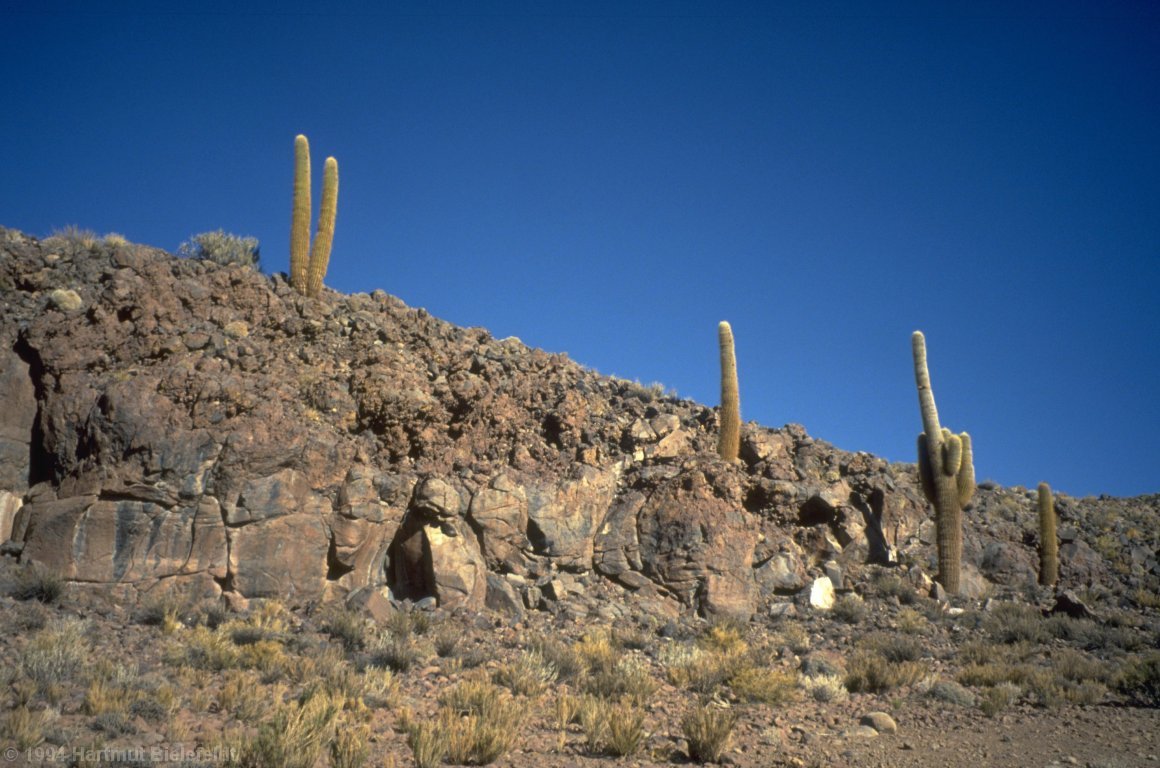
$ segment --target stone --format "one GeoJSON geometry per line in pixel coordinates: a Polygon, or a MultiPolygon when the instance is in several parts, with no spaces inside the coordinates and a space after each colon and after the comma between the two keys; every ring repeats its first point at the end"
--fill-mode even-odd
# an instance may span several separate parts
{"type": "Polygon", "coordinates": [[[467,532],[458,528],[461,523],[446,526],[428,525],[423,528],[429,546],[434,582],[434,594],[440,607],[449,608],[460,606],[483,606],[487,591],[486,565],[473,538],[463,534],[467,532]]]}
{"type": "Polygon", "coordinates": [[[575,467],[571,478],[551,487],[540,486],[528,489],[528,538],[536,554],[551,557],[557,565],[564,568],[585,569],[590,568],[593,560],[593,539],[598,526],[609,510],[616,490],[617,473],[610,471],[602,471],[586,466],[575,467]]]}
{"type": "Polygon", "coordinates": [[[329,543],[326,526],[318,514],[300,513],[283,515],[228,529],[230,575],[235,589],[246,597],[279,598],[299,603],[319,600],[325,592],[329,543]]]}
{"type": "Polygon", "coordinates": [[[0,542],[6,542],[12,537],[16,516],[23,504],[22,498],[8,491],[0,490],[0,542]]]}
{"type": "Polygon", "coordinates": [[[814,579],[810,586],[809,596],[808,600],[810,607],[816,610],[829,611],[834,607],[835,595],[833,584],[831,580],[828,576],[822,576],[814,579]]]}
{"type": "Polygon", "coordinates": [[[346,604],[350,609],[366,613],[375,623],[381,625],[386,623],[397,610],[390,599],[387,588],[367,586],[353,592],[346,598],[346,604]]]}
{"type": "Polygon", "coordinates": [[[416,485],[411,505],[412,509],[425,511],[435,518],[441,520],[450,520],[459,517],[462,501],[458,492],[447,482],[439,478],[430,477],[423,480],[416,485]]]}
{"type": "Polygon", "coordinates": [[[755,578],[763,593],[768,595],[796,593],[802,589],[805,584],[805,569],[799,557],[794,552],[779,552],[757,567],[754,572],[755,578]]]}
{"type": "Polygon", "coordinates": [[[58,288],[50,292],[48,296],[48,305],[63,312],[76,312],[83,308],[84,303],[80,296],[75,290],[58,288]]]}
{"type": "Polygon", "coordinates": [[[1062,614],[1075,619],[1084,618],[1091,619],[1096,618],[1095,614],[1073,590],[1065,590],[1056,595],[1055,602],[1050,610],[1051,614],[1062,614]]]}
{"type": "Polygon", "coordinates": [[[830,580],[835,590],[839,590],[843,588],[843,577],[842,570],[839,564],[833,560],[824,562],[823,569],[826,575],[830,580]]]}
{"type": "Polygon", "coordinates": [[[481,552],[491,568],[496,568],[505,564],[512,569],[522,568],[522,551],[531,548],[526,535],[528,524],[528,499],[523,487],[505,474],[500,474],[490,480],[486,486],[477,491],[471,499],[467,519],[479,535],[481,552]]]}
{"type": "Polygon", "coordinates": [[[488,572],[486,576],[486,592],[484,604],[489,609],[510,616],[520,616],[525,612],[521,597],[515,589],[504,577],[488,572]]]}
{"type": "Polygon", "coordinates": [[[860,725],[869,726],[879,733],[896,733],[898,729],[897,725],[893,718],[887,713],[880,711],[873,711],[863,715],[860,719],[860,725]]]}
{"type": "Polygon", "coordinates": [[[747,620],[755,611],[758,592],[752,566],[757,534],[744,513],[739,500],[731,502],[729,498],[738,488],[730,482],[737,468],[730,468],[721,473],[719,464],[703,465],[694,463],[683,469],[677,476],[662,480],[641,507],[637,517],[637,528],[643,573],[706,617],[728,617],[747,620]]]}

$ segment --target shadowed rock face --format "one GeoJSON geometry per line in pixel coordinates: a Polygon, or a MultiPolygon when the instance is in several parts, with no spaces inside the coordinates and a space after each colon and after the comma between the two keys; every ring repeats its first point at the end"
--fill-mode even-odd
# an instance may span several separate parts
{"type": "MultiPolygon", "coordinates": [[[[129,245],[91,247],[0,230],[0,389],[0,531],[10,554],[51,567],[72,581],[116,590],[128,600],[162,589],[241,599],[276,595],[301,604],[342,597],[366,587],[392,589],[396,597],[435,598],[441,605],[555,607],[587,599],[582,580],[592,578],[709,615],[748,616],[769,601],[800,592],[833,559],[848,573],[905,554],[914,566],[930,569],[931,549],[918,530],[929,514],[914,484],[913,467],[834,449],[792,425],[776,431],[745,424],[739,463],[717,460],[715,410],[597,374],[557,355],[445,323],[382,292],[306,299],[292,291],[281,274],[270,278],[249,268],[178,259],[158,250],[129,245]],[[53,299],[70,290],[80,301],[53,299]]],[[[1035,549],[1015,539],[1000,551],[968,529],[965,553],[995,578],[1025,578],[1035,549]]],[[[1013,495],[995,491],[980,496],[1010,504],[1013,495]]],[[[1099,568],[1085,561],[1085,578],[1099,578],[1099,568]]]]}

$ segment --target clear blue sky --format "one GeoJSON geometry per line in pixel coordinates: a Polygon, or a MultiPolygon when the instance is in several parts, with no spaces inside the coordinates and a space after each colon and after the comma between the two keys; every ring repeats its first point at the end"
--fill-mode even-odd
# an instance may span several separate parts
{"type": "Polygon", "coordinates": [[[0,223],[40,235],[69,224],[172,249],[193,234],[218,228],[260,238],[264,271],[286,271],[294,135],[311,139],[317,193],[324,156],[338,157],[341,180],[335,244],[328,284],[343,292],[383,289],[446,319],[561,352],[603,373],[663,384],[704,403],[718,402],[716,322],[730,319],[737,339],[743,417],[776,426],[793,421],[840,447],[912,462],[920,422],[910,354],[910,332],[926,331],[935,396],[945,425],[973,433],[978,477],[1031,486],[1043,479],[1069,494],[1160,492],[1160,7],[1154,2],[826,2],[492,2],[484,0],[342,4],[213,2],[0,0],[2,107],[0,111],[0,223]]]}

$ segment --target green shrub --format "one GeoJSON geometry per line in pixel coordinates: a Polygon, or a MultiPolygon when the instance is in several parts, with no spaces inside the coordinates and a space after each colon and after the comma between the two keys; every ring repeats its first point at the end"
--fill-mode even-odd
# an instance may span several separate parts
{"type": "Polygon", "coordinates": [[[194,236],[179,247],[178,255],[185,258],[192,258],[209,261],[223,265],[238,265],[251,267],[257,269],[259,265],[259,244],[257,238],[237,236],[219,229],[194,236]]]}

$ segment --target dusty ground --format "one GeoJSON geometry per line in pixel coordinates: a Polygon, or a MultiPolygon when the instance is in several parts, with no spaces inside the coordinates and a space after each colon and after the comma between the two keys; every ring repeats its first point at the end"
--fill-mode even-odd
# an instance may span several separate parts
{"type": "MultiPolygon", "coordinates": [[[[1,599],[0,678],[5,685],[3,747],[21,749],[11,764],[89,764],[76,759],[104,748],[113,765],[181,764],[172,758],[201,748],[185,765],[230,764],[220,749],[241,749],[237,765],[274,765],[289,759],[244,752],[285,703],[304,699],[316,688],[348,693],[337,728],[362,737],[366,760],[341,761],[326,754],[334,729],[322,740],[316,765],[416,765],[408,733],[427,722],[438,736],[441,699],[464,680],[491,681],[524,711],[514,742],[493,764],[514,766],[679,765],[692,763],[681,719],[702,704],[738,716],[723,763],[746,768],[762,766],[1160,766],[1160,709],[1136,707],[1142,687],[1123,682],[1132,665],[1157,653],[1155,616],[1122,612],[1099,621],[1042,616],[1028,605],[1000,600],[948,612],[933,601],[903,594],[886,573],[860,604],[850,599],[831,614],[796,605],[791,618],[761,618],[741,627],[631,612],[613,627],[599,620],[532,612],[516,618],[484,613],[418,612],[375,622],[350,613],[256,604],[247,615],[228,614],[219,607],[160,605],[129,611],[72,585],[51,603],[1,599]],[[587,692],[612,700],[637,697],[645,735],[631,755],[616,757],[605,744],[590,747],[584,723],[574,720],[561,729],[557,708],[561,696],[579,702],[587,692]],[[858,661],[869,650],[898,657],[885,668],[918,670],[904,680],[885,681],[879,692],[855,692],[858,661]],[[1006,705],[984,713],[989,687],[968,677],[987,658],[1008,664],[998,674],[1022,681],[1006,705]],[[533,648],[554,664],[548,679],[513,698],[506,689],[533,648]],[[825,670],[837,673],[842,690],[829,701],[816,701],[804,685],[825,670]],[[894,733],[859,725],[864,714],[886,712],[898,727],[894,733]],[[743,687],[740,669],[772,671],[755,693],[743,687]],[[956,699],[932,690],[956,680],[967,680],[956,699]],[[697,677],[722,659],[731,659],[720,677],[697,677]],[[699,654],[681,676],[679,648],[699,654]],[[567,669],[576,659],[593,661],[587,672],[567,669]],[[56,666],[42,664],[55,636],[56,666]],[[595,684],[602,663],[614,673],[595,684]],[[20,731],[22,714],[29,714],[35,725],[20,731]],[[61,626],[82,629],[68,641],[61,626]]],[[[3,566],[9,586],[16,566],[3,566]]]]}

